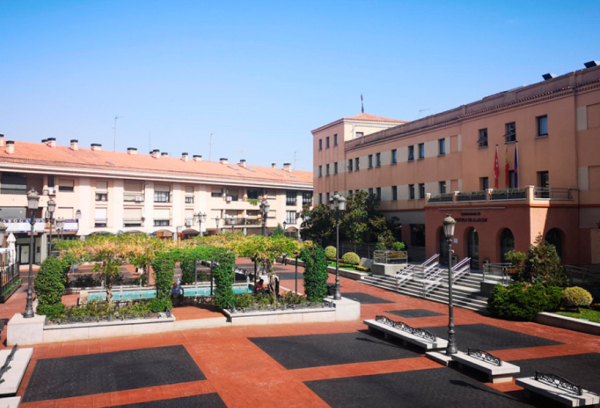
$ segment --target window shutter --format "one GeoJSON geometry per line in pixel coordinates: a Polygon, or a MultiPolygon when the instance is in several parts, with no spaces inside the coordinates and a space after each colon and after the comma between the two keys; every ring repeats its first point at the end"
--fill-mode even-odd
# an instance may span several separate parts
{"type": "Polygon", "coordinates": [[[170,210],[168,209],[154,209],[154,220],[170,220],[170,210]]]}

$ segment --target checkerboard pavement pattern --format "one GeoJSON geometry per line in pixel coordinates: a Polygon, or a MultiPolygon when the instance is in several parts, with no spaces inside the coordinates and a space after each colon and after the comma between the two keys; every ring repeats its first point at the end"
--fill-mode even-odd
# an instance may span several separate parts
{"type": "MultiPolygon", "coordinates": [[[[17,395],[23,396],[31,382],[35,365],[45,359],[59,358],[182,345],[205,378],[165,384],[145,384],[142,377],[134,389],[91,392],[77,396],[21,403],[21,407],[116,407],[120,406],[161,407],[179,398],[208,395],[217,395],[219,399],[206,399],[230,407],[304,407],[351,406],[342,392],[326,394],[327,384],[339,384],[339,389],[355,389],[366,401],[370,395],[385,406],[387,401],[402,401],[404,389],[391,387],[381,388],[381,384],[392,384],[394,379],[420,376],[435,379],[440,387],[421,387],[417,381],[411,389],[411,401],[423,401],[422,406],[438,401],[427,394],[436,392],[439,398],[459,401],[462,406],[469,406],[469,401],[490,401],[490,406],[522,406],[527,403],[521,389],[512,382],[501,384],[481,383],[452,369],[444,368],[414,350],[377,352],[373,347],[386,348],[381,338],[369,339],[362,320],[383,314],[393,320],[403,320],[389,311],[419,309],[434,312],[441,315],[409,318],[413,327],[443,327],[447,325],[447,305],[409,297],[341,278],[344,292],[364,294],[391,302],[361,304],[361,320],[348,322],[214,328],[138,336],[34,345],[33,356],[17,395]],[[278,338],[288,343],[287,352],[298,361],[311,354],[317,363],[307,366],[289,365],[276,353],[257,344],[256,339],[267,339],[277,347],[278,338]],[[356,341],[363,345],[365,356],[358,359],[341,354],[335,345],[340,342],[356,341]],[[319,336],[328,336],[327,342],[309,340],[319,336]],[[305,346],[297,350],[293,347],[295,338],[305,346]],[[460,392],[467,392],[473,397],[460,399],[460,392]]],[[[483,325],[507,331],[503,334],[518,333],[548,341],[515,341],[515,346],[508,345],[492,351],[501,359],[519,364],[520,359],[532,366],[549,358],[599,353],[600,337],[541,325],[530,322],[513,322],[493,319],[465,309],[455,308],[455,319],[460,350],[470,345],[461,343],[461,325],[483,325]]],[[[9,299],[9,308],[0,310],[0,318],[12,317],[12,313],[24,307],[24,296],[9,299]]],[[[552,367],[560,368],[574,359],[552,359],[552,367]]],[[[293,288],[293,280],[282,279],[281,288],[293,288]]],[[[294,265],[278,266],[284,272],[293,272],[294,265]]],[[[402,347],[398,343],[390,342],[389,349],[402,347]]],[[[590,364],[581,366],[581,370],[589,370],[590,364]]],[[[328,282],[335,282],[331,274],[328,282]]]]}

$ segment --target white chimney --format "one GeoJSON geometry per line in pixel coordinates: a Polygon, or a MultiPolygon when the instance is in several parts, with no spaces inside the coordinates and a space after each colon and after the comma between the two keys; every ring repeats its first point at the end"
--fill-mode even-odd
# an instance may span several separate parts
{"type": "Polygon", "coordinates": [[[74,151],[77,151],[78,149],[78,141],[77,139],[74,139],[70,140],[70,149],[74,151]]]}
{"type": "Polygon", "coordinates": [[[271,166],[271,168],[276,168],[276,163],[272,163],[271,166]]]}
{"type": "Polygon", "coordinates": [[[220,163],[222,164],[226,164],[228,163],[228,159],[226,158],[220,158],[220,163]]]}
{"type": "Polygon", "coordinates": [[[131,155],[136,155],[137,153],[137,148],[133,147],[129,147],[128,149],[127,147],[127,153],[131,155]]]}
{"type": "Polygon", "coordinates": [[[245,168],[246,166],[246,161],[245,159],[241,159],[239,165],[245,168]]]}
{"type": "Polygon", "coordinates": [[[102,145],[98,143],[92,143],[91,146],[91,150],[94,151],[101,151],[102,149],[102,145]]]}
{"type": "Polygon", "coordinates": [[[48,138],[47,141],[47,145],[52,148],[55,148],[56,146],[56,138],[48,138]]]}
{"type": "Polygon", "coordinates": [[[291,163],[284,163],[283,168],[285,171],[290,172],[292,171],[292,167],[291,163]]]}
{"type": "Polygon", "coordinates": [[[14,154],[15,153],[15,149],[14,147],[15,143],[16,142],[8,140],[10,141],[6,141],[6,153],[10,154],[14,154]]]}
{"type": "Polygon", "coordinates": [[[159,149],[155,149],[151,152],[151,156],[156,159],[158,159],[160,156],[160,151],[159,149]]]}
{"type": "Polygon", "coordinates": [[[4,147],[5,145],[5,143],[4,134],[0,134],[0,147],[4,147]]]}
{"type": "Polygon", "coordinates": [[[185,153],[182,153],[182,161],[187,162],[189,160],[189,156],[187,152],[183,152],[185,153]]]}
{"type": "Polygon", "coordinates": [[[193,155],[193,160],[197,162],[203,161],[202,160],[202,156],[200,155],[193,155]]]}
{"type": "Polygon", "coordinates": [[[169,155],[168,152],[163,152],[162,151],[161,156],[168,156],[169,155]]]}

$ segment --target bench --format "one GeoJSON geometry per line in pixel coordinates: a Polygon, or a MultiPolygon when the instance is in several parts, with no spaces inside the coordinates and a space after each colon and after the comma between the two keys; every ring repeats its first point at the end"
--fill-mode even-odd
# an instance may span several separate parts
{"type": "Polygon", "coordinates": [[[515,380],[516,385],[523,387],[527,393],[531,393],[557,401],[562,404],[571,407],[588,406],[600,403],[600,395],[589,391],[557,375],[546,373],[541,373],[536,371],[535,377],[529,377],[519,378],[515,380]]]}
{"type": "Polygon", "coordinates": [[[11,350],[0,350],[0,363],[2,363],[0,370],[0,396],[14,396],[16,393],[24,375],[29,362],[33,353],[33,348],[17,348],[16,344],[11,350]]]}
{"type": "Polygon", "coordinates": [[[470,347],[466,353],[459,351],[451,356],[453,361],[457,362],[459,369],[463,366],[467,366],[484,373],[488,376],[490,382],[495,383],[508,382],[512,381],[514,375],[520,373],[520,367],[503,361],[484,350],[472,349],[470,347]]]}
{"type": "Polygon", "coordinates": [[[412,327],[402,322],[396,322],[391,320],[384,316],[376,316],[376,319],[364,320],[364,322],[369,328],[370,332],[376,331],[384,333],[386,340],[391,336],[398,338],[403,341],[404,344],[410,343],[427,350],[434,350],[445,349],[447,346],[447,340],[439,338],[426,330],[412,327]]]}

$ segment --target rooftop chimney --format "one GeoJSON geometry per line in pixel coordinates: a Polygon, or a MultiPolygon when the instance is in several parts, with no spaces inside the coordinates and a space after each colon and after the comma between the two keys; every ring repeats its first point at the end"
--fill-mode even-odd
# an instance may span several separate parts
{"type": "Polygon", "coordinates": [[[200,155],[193,155],[193,160],[197,162],[203,161],[202,160],[202,156],[200,155]]]}
{"type": "Polygon", "coordinates": [[[182,155],[182,161],[187,162],[189,160],[189,156],[187,152],[183,152],[182,155]]]}
{"type": "Polygon", "coordinates": [[[226,164],[228,163],[228,159],[226,158],[220,158],[220,163],[222,164],[226,164]]]}
{"type": "Polygon", "coordinates": [[[6,141],[6,153],[10,154],[14,154],[15,152],[14,145],[15,143],[16,142],[8,140],[10,141],[6,141]]]}
{"type": "Polygon", "coordinates": [[[246,160],[244,159],[240,159],[240,161],[239,165],[245,168],[246,166],[246,160]]]}
{"type": "Polygon", "coordinates": [[[94,151],[101,151],[102,149],[102,145],[98,143],[92,143],[91,146],[91,150],[94,151]]]}
{"type": "Polygon", "coordinates": [[[0,134],[0,147],[3,147],[5,145],[4,134],[0,134]]]}
{"type": "Polygon", "coordinates": [[[551,79],[556,78],[556,75],[551,73],[548,73],[543,75],[543,79],[546,81],[551,79]]]}
{"type": "Polygon", "coordinates": [[[129,147],[128,149],[127,147],[127,153],[131,155],[133,155],[137,154],[137,148],[133,147],[129,147]]]}
{"type": "Polygon", "coordinates": [[[158,149],[154,149],[151,154],[152,157],[158,159],[160,156],[160,150],[158,149]]]}
{"type": "Polygon", "coordinates": [[[56,146],[56,138],[48,138],[47,141],[47,145],[52,148],[55,148],[56,146]]]}
{"type": "Polygon", "coordinates": [[[167,152],[163,152],[162,151],[161,156],[167,156],[170,154],[167,152]]]}
{"type": "Polygon", "coordinates": [[[77,139],[74,139],[70,140],[70,149],[74,151],[77,151],[78,149],[78,141],[77,139]]]}
{"type": "Polygon", "coordinates": [[[48,139],[42,139],[41,142],[42,144],[46,144],[48,139]]]}
{"type": "Polygon", "coordinates": [[[276,168],[276,163],[272,163],[271,166],[271,168],[276,168]]]}
{"type": "Polygon", "coordinates": [[[291,163],[284,163],[283,168],[285,171],[290,172],[292,171],[292,167],[291,163]]]}
{"type": "Polygon", "coordinates": [[[600,62],[598,61],[591,61],[584,63],[584,65],[587,68],[592,68],[600,65],[600,62]]]}

